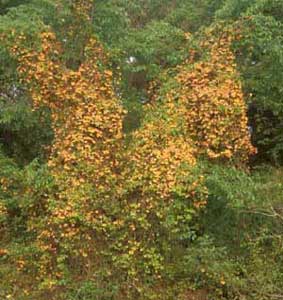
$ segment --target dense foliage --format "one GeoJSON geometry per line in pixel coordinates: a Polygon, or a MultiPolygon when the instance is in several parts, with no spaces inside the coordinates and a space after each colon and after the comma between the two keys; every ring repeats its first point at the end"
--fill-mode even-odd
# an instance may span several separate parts
{"type": "Polygon", "coordinates": [[[95,299],[186,300],[222,299],[233,300],[274,300],[283,298],[283,203],[283,131],[282,72],[283,4],[281,0],[72,0],[0,0],[0,298],[18,300],[91,300],[95,299]]]}

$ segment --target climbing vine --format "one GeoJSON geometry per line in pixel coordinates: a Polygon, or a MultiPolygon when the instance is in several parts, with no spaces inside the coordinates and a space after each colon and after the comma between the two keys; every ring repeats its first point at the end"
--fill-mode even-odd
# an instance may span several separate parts
{"type": "Polygon", "coordinates": [[[2,37],[8,37],[8,49],[18,64],[17,73],[35,111],[43,107],[50,112],[54,139],[47,151],[46,170],[22,170],[17,181],[11,174],[0,178],[2,193],[14,188],[11,198],[19,193],[28,203],[9,211],[0,201],[0,232],[6,226],[5,221],[15,213],[22,214],[26,219],[24,229],[29,238],[24,253],[10,253],[5,249],[0,249],[0,256],[7,256],[19,276],[29,277],[21,285],[22,291],[16,291],[16,296],[22,297],[50,295],[51,299],[65,297],[70,282],[77,282],[78,286],[87,281],[95,285],[95,289],[109,292],[106,287],[110,281],[114,292],[109,297],[128,299],[136,297],[151,299],[162,299],[157,287],[166,285],[176,274],[169,269],[171,265],[183,266],[189,247],[201,231],[199,217],[207,205],[208,193],[198,162],[203,159],[222,161],[244,166],[255,149],[251,145],[247,125],[246,108],[233,54],[230,48],[233,36],[226,28],[218,35],[212,30],[207,32],[199,47],[207,53],[207,57],[195,61],[193,50],[190,58],[175,69],[175,76],[161,86],[145,109],[147,115],[139,128],[125,140],[123,130],[123,118],[126,113],[113,89],[114,75],[108,66],[109,56],[90,29],[93,6],[92,1],[76,1],[70,6],[75,20],[68,28],[67,38],[71,43],[75,41],[79,22],[89,25],[83,37],[75,59],[65,55],[68,48],[48,26],[36,33],[32,42],[25,33],[10,31],[2,37]],[[172,255],[178,248],[178,256],[172,255]],[[22,182],[27,173],[29,178],[22,182]],[[32,277],[25,275],[32,271],[32,277]]]}
{"type": "Polygon", "coordinates": [[[165,87],[159,96],[163,101],[167,110],[179,110],[178,117],[184,119],[186,130],[185,135],[191,138],[197,149],[197,155],[201,155],[213,160],[228,161],[238,164],[242,164],[247,162],[250,156],[256,152],[255,148],[251,144],[250,134],[248,129],[247,108],[238,74],[236,68],[235,57],[231,49],[231,45],[236,36],[230,27],[222,28],[219,35],[219,28],[210,28],[204,35],[203,41],[200,44],[202,51],[208,55],[194,63],[195,50],[191,52],[189,59],[177,68],[175,82],[172,89],[165,87]]]}

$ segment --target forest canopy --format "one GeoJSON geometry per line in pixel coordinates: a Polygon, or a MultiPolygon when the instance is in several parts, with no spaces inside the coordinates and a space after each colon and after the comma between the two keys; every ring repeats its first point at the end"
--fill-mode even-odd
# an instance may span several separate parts
{"type": "Polygon", "coordinates": [[[0,298],[16,300],[154,300],[275,300],[283,298],[283,48],[283,4],[280,0],[27,0],[0,0],[0,289],[0,298]]]}

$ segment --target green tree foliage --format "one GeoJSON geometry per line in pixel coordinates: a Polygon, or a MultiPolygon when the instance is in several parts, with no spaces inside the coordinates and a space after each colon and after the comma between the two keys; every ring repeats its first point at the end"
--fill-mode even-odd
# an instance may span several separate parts
{"type": "Polygon", "coordinates": [[[281,84],[283,79],[280,72],[283,57],[282,44],[282,2],[275,0],[260,0],[256,1],[227,1],[224,5],[216,14],[218,19],[235,20],[235,27],[242,27],[242,39],[235,46],[235,50],[238,55],[238,65],[243,77],[243,85],[247,95],[247,101],[250,106],[250,123],[253,128],[253,139],[255,144],[259,150],[259,157],[262,161],[267,159],[275,163],[282,164],[283,155],[282,124],[282,93],[281,84]]]}
{"type": "Polygon", "coordinates": [[[0,3],[0,14],[5,14],[10,8],[15,7],[20,5],[25,4],[29,2],[29,0],[1,0],[0,3]]]}
{"type": "MultiPolygon", "coordinates": [[[[44,147],[48,145],[52,139],[52,132],[49,119],[49,112],[45,110],[38,112],[33,111],[30,97],[24,84],[20,82],[17,70],[17,61],[9,53],[7,46],[11,41],[6,38],[5,43],[1,43],[0,50],[0,58],[1,62],[0,73],[0,80],[1,84],[0,91],[0,137],[3,150],[8,156],[13,157],[20,165],[25,164],[37,157],[44,158],[44,147]]],[[[0,25],[0,30],[1,34],[12,29],[14,30],[11,36],[16,35],[19,31],[28,33],[30,37],[30,43],[32,43],[33,35],[43,26],[36,8],[30,10],[29,7],[20,6],[17,8],[11,8],[7,14],[1,18],[0,25]]]]}
{"type": "Polygon", "coordinates": [[[232,300],[236,295],[249,299],[272,299],[281,296],[282,284],[282,263],[281,259],[282,251],[282,212],[281,208],[282,178],[282,169],[260,168],[251,175],[232,168],[227,169],[219,166],[210,167],[206,179],[209,192],[208,205],[203,220],[203,231],[214,239],[214,244],[218,247],[225,247],[228,252],[228,257],[233,270],[227,278],[228,293],[232,300]]]}

